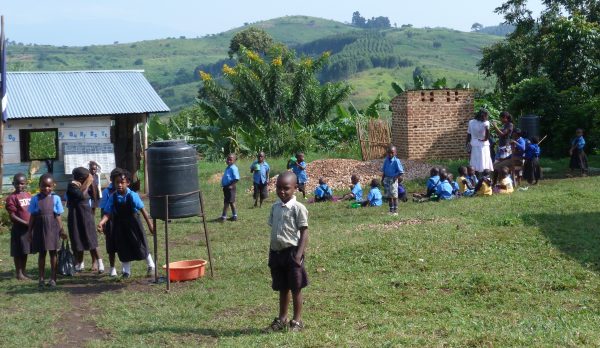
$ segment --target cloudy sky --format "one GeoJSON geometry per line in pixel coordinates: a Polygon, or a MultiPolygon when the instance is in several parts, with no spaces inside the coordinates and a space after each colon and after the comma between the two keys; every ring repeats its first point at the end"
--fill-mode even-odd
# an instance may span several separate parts
{"type": "MultiPolygon", "coordinates": [[[[388,16],[392,24],[412,24],[417,27],[439,26],[468,31],[474,22],[495,26],[503,19],[492,12],[503,0],[429,0],[425,1],[391,0],[328,0],[281,0],[277,1],[263,0],[106,0],[0,0],[0,13],[5,16],[6,37],[17,42],[62,45],[106,44],[118,41],[123,43],[151,39],[180,36],[193,37],[216,33],[240,26],[245,22],[254,22],[289,15],[305,15],[350,22],[353,11],[359,11],[363,17],[388,16]]],[[[537,13],[541,10],[540,0],[529,0],[529,7],[537,13]]]]}

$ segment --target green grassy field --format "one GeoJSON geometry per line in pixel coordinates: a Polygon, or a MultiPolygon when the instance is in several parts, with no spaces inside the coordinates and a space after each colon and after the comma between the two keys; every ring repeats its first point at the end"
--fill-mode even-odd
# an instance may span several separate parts
{"type": "MultiPolygon", "coordinates": [[[[174,112],[193,103],[198,91],[198,77],[193,75],[196,67],[202,64],[210,64],[226,58],[230,40],[236,32],[243,30],[246,26],[199,38],[168,38],[130,43],[116,43],[112,45],[95,45],[80,47],[37,45],[9,45],[8,52],[8,71],[21,71],[131,69],[144,69],[146,76],[174,112]]],[[[379,93],[386,95],[392,92],[389,82],[393,80],[412,86],[412,72],[416,66],[424,68],[436,78],[447,77],[451,87],[459,82],[469,82],[471,87],[488,88],[493,85],[493,80],[484,80],[478,75],[476,64],[481,56],[481,48],[497,41],[500,37],[486,34],[462,32],[443,28],[424,29],[418,28],[392,28],[384,31],[386,39],[393,45],[395,56],[412,61],[411,67],[394,69],[370,69],[351,77],[350,82],[355,85],[356,95],[351,98],[359,108],[366,105],[379,93]],[[382,79],[374,76],[381,73],[386,76],[385,83],[380,83],[382,79]],[[434,41],[442,46],[433,48],[434,41]]],[[[292,47],[334,35],[366,30],[356,28],[340,22],[307,16],[288,16],[250,24],[265,29],[274,39],[292,47]]]]}
{"type": "MultiPolygon", "coordinates": [[[[171,293],[164,293],[164,285],[149,285],[144,277],[145,264],[135,262],[133,279],[123,281],[83,274],[71,279],[60,279],[57,291],[38,291],[36,282],[23,283],[12,280],[8,233],[0,234],[0,312],[2,347],[63,345],[78,325],[66,329],[62,323],[86,318],[93,329],[86,344],[93,347],[125,346],[404,346],[600,346],[598,327],[600,317],[600,238],[597,231],[600,220],[596,192],[591,189],[599,184],[599,177],[561,179],[567,160],[543,162],[554,178],[509,196],[463,199],[443,203],[401,204],[398,217],[389,216],[384,208],[349,209],[343,202],[309,205],[309,244],[306,263],[311,283],[305,290],[304,333],[263,334],[260,330],[277,314],[277,294],[271,290],[267,258],[269,231],[266,222],[269,208],[251,209],[251,196],[242,192],[250,186],[249,159],[238,162],[244,176],[239,185],[239,222],[209,223],[216,276],[192,282],[173,284],[171,293]]],[[[185,219],[171,223],[172,261],[207,256],[198,219],[185,219]]],[[[214,175],[224,169],[224,163],[200,163],[200,178],[207,202],[207,215],[211,219],[219,216],[222,196],[214,175]]],[[[284,160],[272,160],[273,173],[283,170],[284,160]]],[[[36,268],[34,258],[28,264],[29,273],[34,274],[36,268]]],[[[600,158],[592,158],[589,165],[600,168],[600,158]]],[[[162,227],[159,223],[160,248],[164,246],[162,227]]],[[[159,252],[159,264],[163,264],[164,254],[159,252]]],[[[452,168],[460,162],[445,162],[452,168]]]]}

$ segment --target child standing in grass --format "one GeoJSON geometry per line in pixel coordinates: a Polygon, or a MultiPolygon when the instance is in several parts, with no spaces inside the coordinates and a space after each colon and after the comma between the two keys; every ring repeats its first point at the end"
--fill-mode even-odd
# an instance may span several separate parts
{"type": "Polygon", "coordinates": [[[362,202],[363,198],[363,191],[359,181],[359,176],[355,174],[354,173],[351,177],[351,183],[350,188],[351,192],[345,194],[342,198],[342,199],[347,200],[354,200],[357,202],[362,202]]]}
{"type": "Polygon", "coordinates": [[[28,256],[31,252],[31,247],[27,234],[30,215],[28,210],[32,196],[26,191],[27,183],[27,177],[22,173],[18,173],[14,175],[12,184],[15,190],[6,198],[5,207],[12,223],[11,234],[10,253],[14,260],[15,270],[15,277],[19,280],[29,280],[29,277],[25,274],[27,260],[28,256]]]}
{"type": "Polygon", "coordinates": [[[93,268],[93,271],[98,271],[100,274],[104,272],[104,267],[103,262],[97,250],[98,244],[97,235],[94,218],[90,204],[91,197],[90,193],[93,182],[93,178],[89,170],[83,167],[79,167],[72,170],[73,180],[67,187],[68,212],[68,230],[77,265],[76,269],[83,271],[83,259],[85,250],[89,250],[92,257],[93,268]]]}
{"type": "Polygon", "coordinates": [[[331,189],[327,184],[326,180],[323,177],[319,178],[319,185],[316,187],[314,192],[315,196],[315,202],[320,202],[329,201],[333,199],[333,193],[331,189]]]}
{"type": "Polygon", "coordinates": [[[570,167],[571,175],[575,170],[579,170],[581,175],[585,176],[588,170],[588,162],[587,157],[584,151],[585,146],[586,142],[583,136],[583,129],[579,128],[576,131],[575,138],[571,142],[571,147],[569,151],[570,157],[570,167]]]}
{"type": "Polygon", "coordinates": [[[254,201],[254,207],[257,207],[259,199],[260,197],[260,207],[262,207],[263,202],[268,196],[268,185],[270,168],[268,164],[265,160],[265,153],[261,151],[258,153],[256,162],[255,160],[250,167],[250,171],[253,175],[253,187],[254,191],[253,195],[254,201]]]}
{"type": "Polygon", "coordinates": [[[288,169],[291,169],[297,178],[297,182],[298,190],[303,194],[303,198],[306,199],[306,195],[305,186],[308,181],[308,177],[306,171],[307,165],[304,160],[304,153],[298,152],[296,155],[296,162],[290,161],[288,164],[288,169]]]}
{"type": "Polygon", "coordinates": [[[369,206],[373,207],[382,206],[383,202],[383,196],[379,188],[380,183],[378,179],[373,179],[371,182],[370,186],[371,188],[368,194],[367,199],[366,201],[362,202],[362,206],[369,206]]]}
{"type": "Polygon", "coordinates": [[[392,145],[387,149],[387,156],[384,160],[382,168],[382,180],[384,187],[385,196],[389,201],[389,212],[393,215],[397,215],[398,189],[398,180],[403,174],[403,167],[399,159],[396,157],[397,153],[396,147],[392,145]]]}
{"type": "Polygon", "coordinates": [[[220,218],[221,223],[227,221],[227,211],[230,206],[231,208],[232,216],[230,221],[237,221],[237,212],[235,203],[236,199],[236,185],[240,178],[239,170],[235,164],[236,160],[235,154],[229,154],[226,159],[227,167],[225,170],[221,180],[221,185],[223,190],[224,198],[224,204],[222,214],[220,218]]]}
{"type": "Polygon", "coordinates": [[[31,242],[31,247],[32,253],[38,253],[39,285],[40,288],[44,286],[45,272],[45,264],[46,254],[49,253],[50,257],[51,273],[50,280],[46,285],[50,287],[56,287],[57,267],[57,251],[60,246],[60,239],[66,240],[67,236],[63,229],[61,215],[64,211],[59,195],[53,194],[55,183],[51,174],[47,173],[40,176],[39,187],[40,192],[31,198],[29,209],[31,216],[28,227],[28,237],[31,242]]]}
{"type": "MultiPolygon", "coordinates": [[[[101,231],[105,236],[106,251],[109,257],[110,269],[109,275],[113,278],[117,276],[115,265],[115,256],[117,251],[115,235],[112,230],[112,219],[109,218],[101,231]]],[[[123,170],[119,168],[114,168],[110,174],[110,184],[102,191],[102,197],[99,203],[99,206],[101,210],[101,216],[108,215],[106,207],[108,202],[116,191],[115,179],[121,175],[123,170]]]]}
{"type": "Polygon", "coordinates": [[[539,145],[539,137],[535,136],[530,138],[530,142],[526,147],[524,158],[525,159],[524,166],[524,177],[528,182],[530,184],[537,184],[537,183],[541,177],[541,167],[539,163],[539,159],[541,151],[539,145]]]}
{"type": "Polygon", "coordinates": [[[129,189],[131,178],[131,174],[124,169],[121,173],[114,177],[116,188],[116,192],[108,200],[105,206],[105,214],[97,226],[98,230],[102,230],[105,224],[111,219],[112,224],[111,228],[115,238],[117,253],[123,266],[123,278],[129,278],[131,274],[131,262],[138,260],[146,260],[148,266],[147,271],[147,275],[152,275],[155,266],[148,248],[144,228],[139,215],[140,211],[144,218],[151,233],[154,233],[154,229],[143,203],[138,194],[129,189]]]}
{"type": "Polygon", "coordinates": [[[270,248],[268,264],[270,268],[272,279],[272,289],[279,292],[279,314],[267,329],[267,331],[279,331],[284,330],[289,326],[290,331],[302,331],[303,323],[301,318],[303,301],[301,290],[308,285],[308,279],[304,264],[304,254],[308,239],[308,212],[304,205],[296,201],[294,194],[297,188],[297,176],[291,172],[285,172],[277,177],[276,191],[280,200],[272,205],[268,223],[271,228],[270,248]],[[288,308],[290,300],[290,291],[293,302],[293,318],[288,324],[288,308]]]}

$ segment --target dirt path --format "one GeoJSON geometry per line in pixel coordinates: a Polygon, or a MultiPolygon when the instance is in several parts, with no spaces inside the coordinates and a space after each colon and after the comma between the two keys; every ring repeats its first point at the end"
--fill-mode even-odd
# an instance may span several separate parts
{"type": "Polygon", "coordinates": [[[109,339],[110,333],[99,328],[94,320],[90,317],[90,313],[96,313],[98,309],[94,305],[94,299],[102,293],[117,291],[125,288],[128,284],[110,282],[106,276],[99,277],[90,273],[82,273],[71,279],[65,279],[60,286],[64,291],[68,293],[67,299],[70,306],[64,306],[69,308],[62,316],[57,323],[57,327],[62,333],[59,342],[53,347],[84,347],[87,341],[109,339]]]}

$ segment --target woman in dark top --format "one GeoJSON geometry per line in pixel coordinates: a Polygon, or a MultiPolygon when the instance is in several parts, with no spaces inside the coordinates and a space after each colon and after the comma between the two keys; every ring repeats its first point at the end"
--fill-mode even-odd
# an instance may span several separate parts
{"type": "Polygon", "coordinates": [[[494,122],[493,124],[495,131],[498,136],[498,151],[495,160],[500,161],[504,159],[509,158],[511,154],[511,148],[510,143],[514,127],[512,120],[512,116],[507,111],[503,111],[500,115],[501,121],[503,125],[501,129],[494,122]]]}
{"type": "Polygon", "coordinates": [[[93,264],[97,263],[97,270],[100,274],[104,272],[104,266],[97,249],[98,245],[97,234],[95,227],[94,217],[90,203],[90,187],[93,181],[93,177],[90,174],[89,170],[83,167],[78,167],[73,170],[73,181],[67,186],[68,216],[68,229],[72,247],[74,252],[77,264],[80,265],[79,269],[83,271],[83,256],[85,250],[90,250],[93,264]]]}

